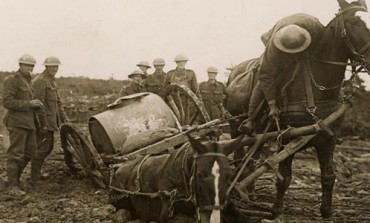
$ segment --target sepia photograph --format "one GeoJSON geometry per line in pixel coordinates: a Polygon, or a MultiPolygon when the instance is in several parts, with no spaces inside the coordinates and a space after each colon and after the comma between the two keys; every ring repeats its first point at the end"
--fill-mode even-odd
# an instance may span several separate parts
{"type": "Polygon", "coordinates": [[[104,0],[11,0],[2,0],[0,11],[0,103],[0,223],[263,223],[370,222],[370,25],[369,0],[232,0],[104,0]]]}

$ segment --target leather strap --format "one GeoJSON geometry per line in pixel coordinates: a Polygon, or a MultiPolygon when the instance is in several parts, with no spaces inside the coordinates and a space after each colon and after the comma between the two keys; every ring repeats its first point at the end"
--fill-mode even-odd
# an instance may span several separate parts
{"type": "MultiPolygon", "coordinates": [[[[309,72],[304,72],[304,77],[305,87],[307,103],[307,108],[315,108],[315,104],[314,97],[313,93],[311,80],[309,72]]],[[[307,59],[307,63],[309,63],[309,59],[307,59]]]]}

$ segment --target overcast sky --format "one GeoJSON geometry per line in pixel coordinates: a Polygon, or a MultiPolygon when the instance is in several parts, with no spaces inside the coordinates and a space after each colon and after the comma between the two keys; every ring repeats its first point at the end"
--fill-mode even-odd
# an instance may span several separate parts
{"type": "MultiPolygon", "coordinates": [[[[9,71],[18,69],[17,59],[23,54],[27,53],[33,55],[38,63],[33,72],[39,72],[43,70],[42,62],[48,56],[58,56],[62,62],[59,72],[59,76],[87,76],[93,78],[109,78],[113,73],[115,79],[124,80],[140,60],[147,60],[151,64],[154,58],[159,57],[164,58],[167,64],[164,70],[168,71],[176,66],[173,60],[177,54],[182,53],[186,54],[190,60],[186,67],[195,71],[200,81],[208,79],[205,71],[208,66],[216,66],[220,71],[218,78],[224,80],[226,67],[260,55],[263,51],[263,45],[260,40],[260,35],[271,28],[277,20],[290,14],[301,12],[311,14],[319,19],[325,25],[334,17],[339,8],[337,0],[178,0],[43,0],[0,0],[1,4],[0,13],[0,25],[1,29],[0,42],[0,70],[9,71]]],[[[148,73],[153,72],[153,67],[148,73]]]]}

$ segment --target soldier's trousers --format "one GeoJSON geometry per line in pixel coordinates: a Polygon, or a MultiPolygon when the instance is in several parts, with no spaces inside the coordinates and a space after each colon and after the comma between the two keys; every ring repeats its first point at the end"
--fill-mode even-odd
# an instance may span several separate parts
{"type": "Polygon", "coordinates": [[[44,133],[38,132],[37,133],[37,148],[34,157],[35,160],[38,161],[43,162],[46,158],[52,152],[54,145],[54,131],[48,131],[44,133]]]}
{"type": "Polygon", "coordinates": [[[23,170],[27,164],[32,158],[36,149],[36,134],[35,130],[13,127],[8,127],[10,145],[7,151],[7,174],[9,187],[10,186],[18,185],[20,176],[22,174],[23,170]]]}

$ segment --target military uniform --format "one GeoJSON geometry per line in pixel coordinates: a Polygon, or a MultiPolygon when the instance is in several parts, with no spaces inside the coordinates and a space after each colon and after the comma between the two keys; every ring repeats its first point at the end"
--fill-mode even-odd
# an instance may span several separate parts
{"type": "Polygon", "coordinates": [[[60,124],[66,122],[68,119],[62,105],[58,90],[58,86],[56,82],[54,77],[48,74],[46,70],[44,72],[35,77],[32,83],[33,88],[35,93],[35,98],[40,100],[44,104],[44,109],[40,109],[38,112],[38,116],[40,121],[40,129],[46,132],[38,132],[37,137],[38,148],[34,158],[42,164],[47,156],[51,153],[54,143],[54,132],[58,131],[60,124]]]}
{"type": "Polygon", "coordinates": [[[259,83],[267,101],[275,100],[278,92],[277,89],[277,85],[279,85],[279,74],[283,75],[282,71],[285,69],[289,69],[295,61],[299,59],[296,54],[289,53],[283,52],[277,48],[271,40],[275,33],[283,27],[292,24],[298,25],[308,31],[311,37],[311,45],[315,45],[323,33],[324,27],[317,18],[313,17],[309,15],[300,13],[289,16],[277,22],[273,29],[262,36],[264,40],[267,44],[265,52],[262,57],[262,60],[259,72],[259,83]]]}
{"type": "Polygon", "coordinates": [[[7,171],[9,188],[10,187],[19,185],[19,178],[24,168],[31,159],[36,149],[36,133],[37,121],[35,111],[30,105],[30,101],[34,99],[34,94],[31,85],[31,76],[22,74],[18,70],[16,73],[8,77],[4,82],[3,101],[4,107],[8,110],[4,118],[4,123],[9,132],[10,145],[7,151],[7,171]]]}
{"type": "Polygon", "coordinates": [[[134,83],[136,82],[132,82],[128,85],[126,85],[122,87],[120,93],[120,97],[121,97],[133,94],[142,92],[146,92],[146,88],[140,84],[134,83]]]}
{"type": "Polygon", "coordinates": [[[163,92],[163,83],[166,73],[162,71],[155,71],[153,74],[149,75],[148,75],[147,79],[143,81],[143,85],[145,86],[147,91],[150,92],[157,94],[161,96],[162,96],[163,92]]]}
{"type": "Polygon", "coordinates": [[[209,81],[204,81],[206,82],[202,82],[199,86],[199,90],[205,107],[209,115],[212,120],[214,119],[223,118],[223,115],[225,111],[223,104],[224,101],[226,96],[226,90],[224,84],[218,81],[213,82],[209,81]]]}
{"type": "Polygon", "coordinates": [[[195,93],[197,93],[198,89],[198,84],[196,76],[193,70],[187,69],[180,69],[176,68],[176,69],[169,71],[166,75],[164,79],[163,86],[164,90],[168,85],[172,84],[176,84],[183,85],[189,88],[195,93]]]}

